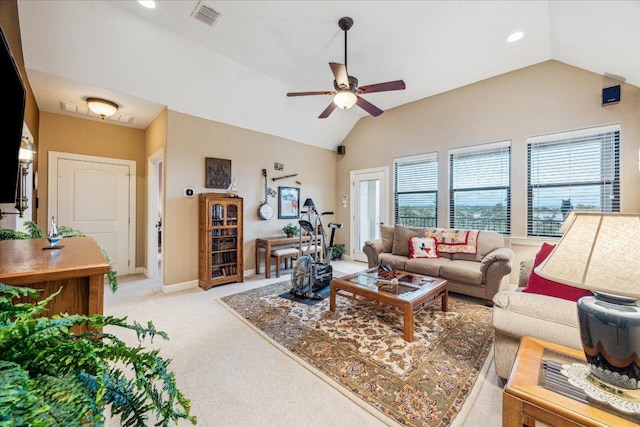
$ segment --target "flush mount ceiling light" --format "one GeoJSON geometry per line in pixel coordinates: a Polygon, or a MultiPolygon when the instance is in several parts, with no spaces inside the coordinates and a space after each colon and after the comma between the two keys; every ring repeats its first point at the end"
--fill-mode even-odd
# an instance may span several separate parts
{"type": "Polygon", "coordinates": [[[508,36],[507,40],[510,44],[511,43],[515,42],[521,39],[524,35],[524,33],[520,31],[516,32],[515,32],[508,36]]]}
{"type": "Polygon", "coordinates": [[[154,9],[156,6],[156,2],[153,0],[138,0],[138,3],[144,7],[150,9],[154,9]]]}
{"type": "Polygon", "coordinates": [[[105,118],[113,116],[117,111],[119,106],[114,102],[99,98],[87,98],[88,107],[91,111],[99,116],[104,120],[105,118]]]}

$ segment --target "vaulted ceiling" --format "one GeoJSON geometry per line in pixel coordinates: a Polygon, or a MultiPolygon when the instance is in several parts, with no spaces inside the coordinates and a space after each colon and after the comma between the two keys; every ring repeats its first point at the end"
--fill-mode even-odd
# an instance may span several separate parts
{"type": "Polygon", "coordinates": [[[333,99],[329,95],[288,98],[286,92],[333,90],[333,77],[328,62],[344,63],[344,34],[337,25],[340,18],[349,15],[355,22],[348,34],[348,70],[362,85],[404,79],[407,90],[363,95],[368,101],[385,110],[531,65],[553,59],[603,75],[603,85],[620,80],[640,87],[640,1],[268,1],[158,0],[156,9],[145,9],[135,1],[18,1],[25,67],[40,110],[100,121],[99,117],[86,115],[86,97],[103,97],[119,103],[120,111],[111,123],[143,129],[165,108],[333,150],[340,144],[360,118],[369,115],[358,107],[335,111],[326,120],[317,117],[333,99]],[[211,27],[191,15],[204,5],[221,14],[211,27]],[[517,30],[525,34],[519,42],[508,43],[505,38],[517,30]]]}

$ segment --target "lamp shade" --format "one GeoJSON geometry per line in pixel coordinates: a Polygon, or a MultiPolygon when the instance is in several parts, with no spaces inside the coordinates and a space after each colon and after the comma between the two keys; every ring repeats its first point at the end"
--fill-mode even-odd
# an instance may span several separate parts
{"type": "Polygon", "coordinates": [[[553,251],[535,271],[544,278],[572,286],[593,291],[640,299],[640,214],[599,213],[575,212],[573,219],[564,235],[553,251]]]}
{"type": "Polygon", "coordinates": [[[311,198],[307,198],[304,203],[303,206],[309,208],[315,208],[315,205],[312,199],[311,198]]]}
{"type": "Polygon", "coordinates": [[[348,109],[352,107],[356,103],[357,99],[356,95],[352,92],[348,90],[340,90],[334,97],[333,102],[340,108],[344,109],[348,109]]]}
{"type": "Polygon", "coordinates": [[[99,98],[87,98],[87,103],[88,107],[91,111],[99,116],[104,120],[105,118],[113,116],[117,111],[119,106],[114,102],[99,98]]]}

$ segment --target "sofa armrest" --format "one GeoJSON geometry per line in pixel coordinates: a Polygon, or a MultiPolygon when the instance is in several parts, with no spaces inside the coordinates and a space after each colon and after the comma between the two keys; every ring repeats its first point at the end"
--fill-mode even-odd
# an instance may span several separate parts
{"type": "Polygon", "coordinates": [[[499,290],[503,277],[509,275],[512,269],[512,262],[514,255],[513,251],[509,248],[505,247],[501,247],[494,250],[485,256],[480,263],[480,270],[483,276],[483,282],[485,285],[485,298],[490,301],[499,290]]]}
{"type": "Polygon", "coordinates": [[[368,261],[368,267],[374,267],[378,265],[378,256],[382,251],[382,240],[376,240],[374,241],[366,240],[362,249],[367,257],[368,261]]]}
{"type": "Polygon", "coordinates": [[[519,339],[526,335],[577,349],[582,349],[580,337],[577,307],[576,302],[548,296],[518,291],[501,291],[494,296],[493,321],[494,333],[519,339]]]}

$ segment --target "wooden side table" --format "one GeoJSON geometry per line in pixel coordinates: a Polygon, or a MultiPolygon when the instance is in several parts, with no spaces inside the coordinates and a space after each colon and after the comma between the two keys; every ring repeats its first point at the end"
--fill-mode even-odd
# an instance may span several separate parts
{"type": "Polygon", "coordinates": [[[545,373],[544,363],[557,362],[566,364],[585,363],[584,353],[580,351],[530,337],[523,337],[510,377],[503,391],[503,427],[523,426],[534,427],[538,421],[552,426],[599,426],[614,426],[618,427],[637,426],[640,421],[640,415],[623,413],[605,404],[586,397],[580,399],[568,393],[562,393],[552,386],[545,373]]]}

